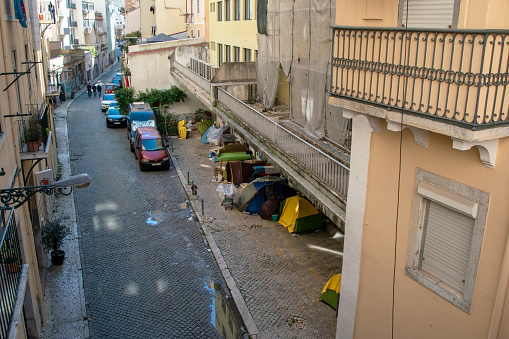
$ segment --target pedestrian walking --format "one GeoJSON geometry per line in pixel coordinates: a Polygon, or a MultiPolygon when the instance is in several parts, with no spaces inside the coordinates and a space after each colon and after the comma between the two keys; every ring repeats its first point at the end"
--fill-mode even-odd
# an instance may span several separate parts
{"type": "Polygon", "coordinates": [[[100,83],[98,83],[97,88],[97,90],[99,98],[101,98],[102,87],[100,83]]]}
{"type": "Polygon", "coordinates": [[[92,94],[92,86],[89,84],[87,84],[87,90],[89,99],[90,98],[92,94]]]}
{"type": "Polygon", "coordinates": [[[97,88],[95,84],[92,86],[92,92],[93,90],[94,99],[97,95],[97,88]]]}

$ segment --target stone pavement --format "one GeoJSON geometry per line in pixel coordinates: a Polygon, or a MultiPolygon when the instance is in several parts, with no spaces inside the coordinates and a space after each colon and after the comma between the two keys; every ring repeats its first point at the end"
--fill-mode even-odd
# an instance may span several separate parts
{"type": "MultiPolygon", "coordinates": [[[[342,260],[342,243],[331,233],[322,231],[293,235],[277,223],[241,213],[237,210],[225,210],[216,191],[217,183],[212,182],[213,169],[220,165],[209,161],[207,155],[218,146],[200,144],[198,133],[194,130],[186,140],[172,139],[171,151],[176,170],[194,208],[208,243],[215,257],[250,334],[254,338],[334,338],[336,330],[336,315],[334,310],[319,300],[320,292],[329,278],[340,271],[342,260]],[[198,186],[198,196],[192,196],[187,176],[198,186]]],[[[64,244],[66,263],[59,267],[49,267],[45,277],[45,304],[47,321],[43,328],[43,339],[89,338],[89,334],[83,287],[74,201],[73,194],[66,196],[60,194],[55,201],[55,215],[68,215],[73,222],[73,237],[64,244]]],[[[67,141],[67,109],[72,101],[65,101],[55,110],[55,121],[59,160],[62,165],[62,177],[70,176],[69,151],[67,141]]],[[[75,97],[83,93],[83,88],[75,97]]]]}
{"type": "MultiPolygon", "coordinates": [[[[65,263],[61,266],[52,266],[48,260],[48,270],[43,274],[44,302],[46,314],[46,322],[43,326],[42,339],[80,339],[89,337],[83,285],[76,218],[73,193],[67,196],[55,192],[54,217],[63,216],[70,218],[72,236],[64,242],[63,249],[66,253],[65,263]]],[[[67,110],[74,100],[63,101],[54,111],[55,133],[59,163],[61,167],[61,177],[65,178],[71,176],[67,128],[67,110]]],[[[75,98],[85,94],[87,87],[83,87],[75,94],[75,98]]],[[[99,81],[102,75],[92,81],[99,81]]],[[[116,67],[117,63],[111,66],[116,67]]],[[[109,71],[111,67],[104,71],[109,71]]]]}

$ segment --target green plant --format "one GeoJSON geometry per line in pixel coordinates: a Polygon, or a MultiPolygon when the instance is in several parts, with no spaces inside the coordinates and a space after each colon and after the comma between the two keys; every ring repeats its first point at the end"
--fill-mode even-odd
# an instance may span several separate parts
{"type": "Polygon", "coordinates": [[[70,229],[66,222],[67,217],[57,217],[50,221],[42,228],[41,232],[42,238],[42,242],[44,246],[47,250],[52,250],[56,253],[61,247],[64,241],[67,236],[71,235],[70,229]]]}
{"type": "Polygon", "coordinates": [[[97,56],[97,51],[95,47],[96,46],[80,46],[79,48],[82,50],[86,50],[91,52],[91,53],[94,58],[97,56]]]}
{"type": "Polygon", "coordinates": [[[25,142],[34,142],[39,141],[42,137],[42,129],[40,123],[38,119],[29,119],[26,128],[25,132],[24,137],[25,142]]]}
{"type": "Polygon", "coordinates": [[[115,99],[118,101],[120,109],[121,114],[125,114],[127,113],[127,109],[129,104],[135,101],[134,98],[134,89],[131,87],[123,87],[125,88],[120,88],[116,90],[115,91],[115,99]]]}

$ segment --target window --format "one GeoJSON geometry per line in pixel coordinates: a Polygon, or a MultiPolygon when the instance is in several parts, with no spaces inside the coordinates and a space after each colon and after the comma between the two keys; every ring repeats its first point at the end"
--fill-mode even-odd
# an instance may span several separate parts
{"type": "Polygon", "coordinates": [[[240,5],[240,1],[242,0],[234,0],[234,20],[240,20],[240,10],[241,12],[240,5]]]}
{"type": "MultiPolygon", "coordinates": [[[[25,60],[27,63],[26,64],[26,70],[27,72],[30,71],[31,64],[29,63],[28,62],[30,61],[29,58],[28,45],[25,45],[25,60]]],[[[31,81],[31,73],[27,73],[28,88],[30,92],[32,90],[31,81]]]]}
{"type": "Polygon", "coordinates": [[[246,62],[250,62],[251,60],[251,49],[244,48],[244,61],[246,62]]]}
{"type": "Polygon", "coordinates": [[[439,28],[443,29],[452,28],[457,28],[460,0],[442,0],[437,2],[430,0],[400,0],[399,23],[399,27],[420,28],[439,28]]]}
{"type": "Polygon", "coordinates": [[[210,48],[211,50],[215,50],[215,42],[210,42],[210,48]]]}
{"type": "Polygon", "coordinates": [[[219,43],[217,44],[218,50],[218,66],[221,66],[223,62],[223,45],[219,43]]]}
{"type": "Polygon", "coordinates": [[[214,12],[215,3],[211,3],[210,6],[210,12],[214,12]]]}
{"type": "Polygon", "coordinates": [[[421,284],[468,313],[470,312],[474,289],[489,201],[489,193],[482,191],[420,169],[417,169],[417,190],[415,194],[412,208],[413,214],[410,229],[410,237],[406,267],[406,274],[421,284]]]}
{"type": "Polygon", "coordinates": [[[252,20],[252,0],[244,0],[244,19],[247,20],[252,20]]]}
{"type": "Polygon", "coordinates": [[[239,62],[241,61],[240,58],[240,47],[238,47],[234,46],[234,60],[235,62],[239,62]]]}
{"type": "Polygon", "coordinates": [[[231,62],[231,50],[230,45],[225,45],[225,55],[226,53],[225,58],[226,56],[225,61],[227,62],[231,62]]]}
{"type": "Polygon", "coordinates": [[[201,35],[201,30],[199,29],[197,29],[197,37],[199,38],[201,35]]]}
{"type": "MultiPolygon", "coordinates": [[[[18,81],[16,81],[14,82],[15,86],[17,99],[18,109],[18,113],[21,114],[23,113],[22,105],[21,100],[19,85],[18,81]]],[[[17,72],[17,61],[16,50],[12,50],[12,55],[11,53],[12,58],[13,68],[13,73],[17,72]]]]}
{"type": "Polygon", "coordinates": [[[231,0],[225,0],[225,19],[226,21],[230,21],[231,19],[231,0]]]}
{"type": "Polygon", "coordinates": [[[199,14],[200,12],[200,4],[199,0],[197,0],[197,9],[196,13],[199,14]]]}
{"type": "Polygon", "coordinates": [[[218,7],[217,8],[217,13],[218,21],[222,21],[222,1],[221,1],[217,3],[218,7]]]}
{"type": "Polygon", "coordinates": [[[194,29],[191,29],[191,38],[194,38],[194,29]]]}

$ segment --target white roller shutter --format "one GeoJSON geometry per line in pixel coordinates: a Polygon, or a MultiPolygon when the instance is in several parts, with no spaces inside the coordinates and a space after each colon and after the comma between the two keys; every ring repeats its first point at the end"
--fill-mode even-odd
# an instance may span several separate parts
{"type": "Polygon", "coordinates": [[[468,269],[475,219],[461,213],[452,210],[434,202],[428,200],[428,214],[423,243],[422,259],[420,268],[424,271],[434,276],[459,291],[463,292],[468,269]]]}
{"type": "Polygon", "coordinates": [[[400,3],[401,8],[400,13],[400,26],[411,28],[426,28],[445,29],[454,27],[453,21],[456,0],[401,0],[400,3]]]}

